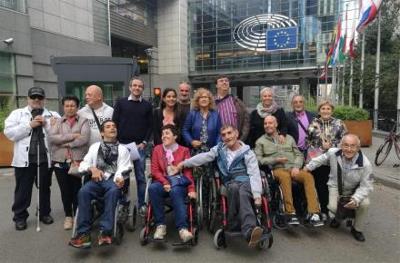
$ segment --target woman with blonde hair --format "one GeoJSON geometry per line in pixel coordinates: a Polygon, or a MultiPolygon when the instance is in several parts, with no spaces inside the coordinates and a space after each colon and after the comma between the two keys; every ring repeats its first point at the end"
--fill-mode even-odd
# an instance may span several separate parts
{"type": "MultiPolygon", "coordinates": [[[[311,123],[308,128],[308,144],[307,161],[324,153],[333,147],[338,147],[339,144],[342,138],[347,132],[346,127],[342,120],[333,117],[334,106],[329,100],[324,100],[318,106],[318,115],[311,123]]],[[[328,190],[327,182],[329,178],[330,166],[324,165],[312,171],[314,178],[322,213],[327,215],[328,211],[327,207],[329,195],[328,190]]]]}
{"type": "Polygon", "coordinates": [[[219,134],[221,126],[221,121],[218,113],[215,109],[215,104],[211,92],[204,88],[200,88],[195,92],[192,104],[192,109],[189,113],[183,126],[182,132],[184,141],[191,149],[193,154],[207,151],[218,143],[220,140],[219,134]]]}
{"type": "Polygon", "coordinates": [[[255,143],[261,136],[265,134],[264,125],[264,121],[265,117],[269,116],[273,116],[277,119],[278,125],[279,141],[283,142],[286,136],[287,132],[286,114],[282,108],[278,106],[273,97],[274,93],[273,89],[269,87],[264,87],[260,92],[260,102],[257,106],[255,110],[251,113],[250,120],[250,130],[248,138],[247,143],[251,148],[255,148],[255,143]]]}

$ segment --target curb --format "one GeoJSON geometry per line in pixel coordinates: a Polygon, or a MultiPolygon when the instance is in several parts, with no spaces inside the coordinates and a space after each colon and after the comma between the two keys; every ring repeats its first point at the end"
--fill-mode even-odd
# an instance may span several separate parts
{"type": "Polygon", "coordinates": [[[397,182],[383,177],[375,176],[374,178],[376,183],[379,183],[385,186],[399,190],[400,190],[400,182],[397,182]]]}

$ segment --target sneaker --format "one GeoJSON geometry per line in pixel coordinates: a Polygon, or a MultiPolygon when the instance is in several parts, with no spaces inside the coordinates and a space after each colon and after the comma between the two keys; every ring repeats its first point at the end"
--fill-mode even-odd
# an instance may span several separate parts
{"type": "Polygon", "coordinates": [[[74,247],[77,248],[90,248],[91,246],[91,238],[89,234],[83,233],[85,234],[79,234],[75,237],[73,238],[69,241],[69,245],[74,247]]]}
{"type": "Polygon", "coordinates": [[[330,223],[330,227],[333,228],[339,228],[341,223],[341,222],[337,220],[334,218],[333,218],[330,223]]]}
{"type": "Polygon", "coordinates": [[[321,213],[321,219],[325,224],[327,222],[329,218],[327,213],[321,213]]]}
{"type": "Polygon", "coordinates": [[[297,214],[289,214],[288,217],[288,221],[287,221],[289,225],[298,225],[300,224],[299,220],[296,215],[297,214]]]}
{"type": "Polygon", "coordinates": [[[63,227],[64,225],[64,230],[68,230],[72,229],[73,225],[73,218],[71,217],[65,217],[64,223],[63,227]]]}
{"type": "Polygon", "coordinates": [[[47,216],[42,216],[40,217],[40,221],[47,225],[49,225],[53,223],[54,221],[54,220],[51,215],[45,215],[47,216]]]}
{"type": "Polygon", "coordinates": [[[257,226],[253,228],[251,232],[248,244],[249,247],[255,247],[260,241],[263,234],[263,229],[261,227],[257,226]]]}
{"type": "Polygon", "coordinates": [[[362,232],[358,231],[353,227],[351,229],[351,233],[356,240],[360,242],[364,242],[365,240],[365,238],[362,232]]]}
{"type": "Polygon", "coordinates": [[[21,230],[25,230],[27,227],[27,222],[24,220],[20,221],[16,221],[15,223],[15,226],[16,230],[21,231],[21,230]]]}
{"type": "Polygon", "coordinates": [[[103,232],[100,232],[98,239],[98,245],[101,246],[111,245],[112,243],[112,236],[107,234],[103,232]]]}
{"type": "Polygon", "coordinates": [[[147,208],[144,204],[143,206],[141,206],[138,210],[138,214],[139,216],[144,218],[146,216],[147,208]]]}
{"type": "Polygon", "coordinates": [[[153,238],[154,239],[158,240],[162,240],[164,239],[166,234],[167,234],[166,229],[166,225],[158,225],[156,228],[153,238]]]}
{"type": "Polygon", "coordinates": [[[317,213],[310,215],[309,219],[309,223],[313,226],[316,227],[323,226],[324,224],[324,223],[320,218],[319,214],[315,214],[317,213]]]}
{"type": "Polygon", "coordinates": [[[182,241],[185,243],[193,239],[193,234],[190,232],[185,228],[179,230],[179,235],[182,241]]]}

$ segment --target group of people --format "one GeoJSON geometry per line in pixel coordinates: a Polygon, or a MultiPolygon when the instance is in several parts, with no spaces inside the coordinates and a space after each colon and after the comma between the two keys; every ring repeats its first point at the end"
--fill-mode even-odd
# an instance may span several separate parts
{"type": "Polygon", "coordinates": [[[101,87],[93,85],[86,88],[85,95],[86,105],[79,110],[80,101],[76,96],[66,96],[62,99],[63,116],[44,108],[45,94],[43,88],[33,87],[28,92],[27,106],[13,111],[5,122],[5,135],[14,142],[14,156],[12,164],[15,168],[16,183],[12,208],[16,230],[23,230],[27,228],[28,209],[31,202],[32,188],[36,177],[40,174],[40,196],[39,219],[46,224],[53,223],[50,206],[50,194],[51,176],[54,170],[60,189],[65,214],[64,229],[72,229],[77,206],[81,212],[77,219],[77,234],[69,243],[75,247],[90,247],[91,211],[88,207],[91,199],[104,196],[105,208],[100,224],[99,245],[110,244],[114,215],[114,209],[124,182],[121,174],[133,168],[137,187],[137,201],[140,211],[145,210],[146,181],[145,176],[146,148],[152,139],[154,146],[151,161],[151,174],[153,181],[148,189],[156,226],[154,239],[164,239],[166,232],[163,198],[170,195],[174,209],[176,227],[183,242],[190,241],[194,236],[188,229],[185,197],[196,198],[193,176],[190,168],[215,161],[228,190],[229,218],[236,222],[232,228],[239,228],[250,246],[258,243],[264,231],[257,225],[252,203],[260,203],[261,184],[260,167],[268,166],[282,189],[289,224],[299,224],[293,204],[292,189],[292,179],[304,185],[308,213],[307,220],[314,226],[323,225],[323,221],[330,217],[332,227],[338,227],[341,222],[335,216],[338,194],[337,173],[341,172],[344,192],[352,196],[347,206],[356,210],[356,219],[351,232],[358,241],[365,241],[362,228],[369,202],[368,195],[372,188],[372,171],[370,163],[360,150],[360,142],[357,136],[348,134],[342,121],[332,117],[334,106],[327,101],[319,104],[317,117],[304,109],[305,102],[303,96],[295,95],[292,100],[293,111],[287,113],[275,103],[272,88],[263,88],[260,93],[261,101],[250,115],[241,99],[230,94],[230,85],[228,76],[217,76],[215,83],[218,92],[214,95],[206,88],[198,88],[191,99],[191,85],[187,82],[180,83],[178,89],[166,88],[162,93],[160,107],[154,110],[149,102],[143,98],[144,81],[134,76],[129,83],[130,96],[118,99],[113,107],[104,103],[101,87]],[[73,167],[79,167],[79,172],[90,172],[92,180],[82,186],[80,178],[71,173],[73,167]],[[138,157],[132,160],[127,145],[136,145],[138,157]]]}

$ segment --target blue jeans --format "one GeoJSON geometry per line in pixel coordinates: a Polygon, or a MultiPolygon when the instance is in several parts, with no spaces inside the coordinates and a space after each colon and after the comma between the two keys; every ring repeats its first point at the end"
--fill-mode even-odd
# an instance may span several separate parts
{"type": "Polygon", "coordinates": [[[139,208],[146,204],[144,204],[146,186],[145,173],[145,161],[146,155],[145,150],[138,149],[138,150],[140,157],[138,160],[134,161],[134,169],[137,187],[137,192],[138,202],[139,208]]]}
{"type": "Polygon", "coordinates": [[[104,203],[103,207],[104,207],[99,224],[100,230],[104,232],[111,233],[113,229],[114,223],[115,209],[117,205],[119,199],[121,195],[121,190],[117,187],[112,178],[107,179],[109,180],[103,180],[98,182],[90,181],[83,185],[78,194],[78,204],[79,212],[77,220],[77,233],[79,234],[88,233],[91,228],[92,220],[93,214],[92,216],[91,201],[94,200],[99,200],[99,198],[103,197],[102,203],[104,203]]]}
{"type": "Polygon", "coordinates": [[[183,228],[188,228],[187,211],[185,201],[187,195],[187,191],[186,186],[176,186],[172,187],[169,193],[165,192],[163,186],[160,182],[153,182],[149,187],[149,196],[154,215],[155,221],[156,226],[165,224],[165,209],[164,211],[165,198],[169,196],[170,197],[174,213],[175,219],[176,228],[179,230],[183,228]]]}

